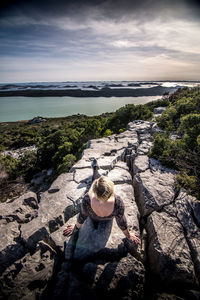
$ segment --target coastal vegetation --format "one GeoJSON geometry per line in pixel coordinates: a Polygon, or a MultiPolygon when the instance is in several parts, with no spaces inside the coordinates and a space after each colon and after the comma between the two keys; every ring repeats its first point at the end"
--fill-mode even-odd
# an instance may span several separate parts
{"type": "Polygon", "coordinates": [[[191,89],[187,88],[181,89],[176,92],[169,97],[170,104],[160,117],[157,118],[158,126],[165,131],[162,133],[158,133],[155,135],[153,148],[150,153],[150,156],[160,160],[165,165],[174,168],[179,171],[177,177],[177,187],[184,187],[190,194],[195,196],[200,200],[200,87],[191,89]]]}
{"type": "MultiPolygon", "coordinates": [[[[52,118],[40,123],[30,124],[30,122],[22,122],[0,123],[0,152],[8,155],[0,155],[1,172],[0,177],[0,184],[9,186],[10,182],[15,181],[20,178],[26,182],[30,182],[35,174],[44,170],[53,169],[54,171],[51,180],[55,179],[55,177],[64,172],[68,172],[72,166],[80,157],[87,144],[88,140],[108,136],[114,133],[118,133],[125,130],[127,123],[135,119],[139,119],[150,120],[153,115],[153,109],[157,104],[152,102],[147,105],[127,105],[119,109],[113,113],[107,113],[94,117],[90,117],[83,115],[78,115],[61,118],[52,118]],[[22,147],[25,149],[22,156],[16,157],[4,151],[12,150],[11,152],[22,147]],[[35,145],[35,151],[30,151],[29,147],[35,145]]],[[[157,105],[161,104],[158,100],[157,105]]]]}
{"type": "Polygon", "coordinates": [[[113,113],[107,113],[94,117],[90,117],[83,115],[78,115],[61,118],[54,118],[48,119],[44,122],[31,124],[27,122],[22,122],[0,123],[0,149],[1,153],[23,147],[35,146],[35,150],[31,151],[27,148],[20,157],[14,157],[9,154],[0,156],[0,185],[5,187],[14,181],[20,178],[26,182],[30,182],[35,174],[44,170],[52,169],[53,173],[49,180],[53,180],[60,174],[64,172],[68,172],[72,166],[80,157],[87,144],[88,140],[111,135],[111,134],[123,132],[130,121],[141,119],[142,120],[151,120],[154,118],[153,111],[155,107],[162,106],[167,106],[166,111],[157,120],[158,124],[165,132],[156,134],[154,144],[150,156],[159,159],[162,163],[179,171],[177,178],[177,186],[183,186],[192,194],[199,198],[200,175],[200,88],[184,88],[179,90],[167,98],[141,105],[136,105],[129,104],[122,107],[113,113]]]}

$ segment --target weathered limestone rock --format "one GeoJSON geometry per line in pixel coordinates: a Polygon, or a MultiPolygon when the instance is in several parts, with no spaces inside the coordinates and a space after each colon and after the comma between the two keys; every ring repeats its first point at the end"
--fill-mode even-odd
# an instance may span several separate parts
{"type": "Polygon", "coordinates": [[[41,296],[53,274],[54,267],[56,266],[56,256],[54,252],[48,245],[42,244],[38,244],[35,253],[32,254],[28,253],[22,258],[17,260],[9,267],[5,271],[0,278],[0,299],[21,299],[25,300],[30,299],[34,300],[37,297],[41,296]]]}
{"type": "Polygon", "coordinates": [[[147,225],[146,227],[148,235],[148,244],[149,242],[148,251],[149,267],[154,274],[158,275],[161,280],[166,284],[179,283],[191,284],[195,284],[196,282],[194,267],[190,253],[190,250],[186,241],[183,228],[176,218],[170,216],[166,213],[153,212],[147,219],[147,225]]]}
{"type": "Polygon", "coordinates": [[[166,107],[156,107],[158,108],[154,108],[154,114],[159,115],[163,113],[166,109],[166,107]]]}
{"type": "Polygon", "coordinates": [[[141,141],[141,142],[137,149],[137,154],[139,155],[143,155],[148,153],[151,148],[153,144],[151,141],[148,141],[145,140],[141,141]]]}
{"type": "Polygon", "coordinates": [[[130,122],[127,127],[128,130],[134,130],[139,134],[143,134],[151,132],[152,123],[147,121],[139,120],[135,120],[137,121],[130,122]]]}
{"type": "Polygon", "coordinates": [[[177,213],[177,217],[180,223],[183,227],[186,237],[186,239],[190,249],[192,258],[194,263],[196,274],[197,277],[200,284],[200,233],[199,229],[196,225],[193,218],[192,217],[193,213],[192,209],[192,205],[195,201],[196,200],[192,197],[187,195],[185,191],[182,190],[176,200],[175,205],[176,203],[177,213]]]}
{"type": "Polygon", "coordinates": [[[200,202],[198,201],[193,201],[192,205],[193,209],[194,216],[195,222],[199,228],[200,226],[200,202]]]}
{"type": "Polygon", "coordinates": [[[116,184],[120,184],[125,183],[131,184],[132,182],[132,178],[125,163],[121,162],[120,164],[116,164],[114,168],[109,172],[107,176],[116,184]]]}
{"type": "MultiPolygon", "coordinates": [[[[86,189],[86,184],[78,184],[73,181],[67,181],[64,185],[63,180],[63,175],[61,178],[61,184],[59,185],[59,180],[57,179],[56,187],[61,185],[63,187],[57,191],[59,192],[52,193],[46,192],[42,193],[38,211],[38,217],[25,225],[27,226],[22,225],[21,230],[21,236],[31,247],[40,240],[43,239],[47,241],[49,237],[49,233],[56,231],[69,219],[76,214],[79,210],[80,200],[85,193],[86,189]]],[[[50,191],[52,188],[50,186],[50,191]]]]}
{"type": "Polygon", "coordinates": [[[92,171],[91,167],[89,168],[80,169],[77,171],[76,169],[74,172],[74,179],[76,183],[83,183],[87,184],[92,182],[92,171]]]}
{"type": "Polygon", "coordinates": [[[100,156],[98,159],[98,166],[99,164],[100,169],[107,170],[111,170],[120,158],[120,157],[117,153],[116,155],[108,156],[100,156]]]}
{"type": "Polygon", "coordinates": [[[174,186],[174,172],[172,171],[162,172],[161,170],[153,171],[149,169],[144,172],[136,174],[134,178],[134,184],[135,194],[137,199],[137,203],[141,214],[144,216],[149,214],[155,210],[160,210],[164,206],[170,203],[174,200],[176,190],[174,186]]]}
{"type": "Polygon", "coordinates": [[[139,142],[142,143],[144,141],[149,142],[153,141],[153,139],[151,133],[140,133],[139,136],[139,142]]]}
{"type": "MultiPolygon", "coordinates": [[[[200,218],[200,204],[182,191],[178,196],[174,184],[175,172],[162,166],[158,160],[148,158],[147,154],[152,146],[152,134],[160,130],[156,123],[139,120],[129,123],[128,130],[120,134],[88,142],[88,147],[84,150],[82,159],[73,166],[69,173],[60,175],[46,192],[41,193],[38,198],[33,193],[0,205],[1,212],[0,219],[1,240],[0,251],[0,288],[2,292],[0,298],[25,300],[30,299],[99,299],[103,297],[119,299],[142,299],[144,286],[144,266],[140,261],[144,258],[149,270],[148,275],[160,279],[169,289],[176,284],[189,286],[194,296],[199,295],[197,291],[200,280],[200,240],[199,236],[200,218]],[[79,232],[75,231],[72,237],[63,237],[63,231],[67,225],[75,223],[79,212],[81,199],[88,190],[92,180],[91,162],[95,156],[100,167],[100,173],[109,177],[115,184],[115,191],[123,200],[129,229],[136,231],[142,241],[138,248],[130,244],[117,224],[115,220],[106,224],[100,222],[103,230],[97,233],[97,228],[87,219],[79,232]],[[88,255],[86,264],[80,264],[80,257],[84,252],[88,255]],[[58,271],[57,267],[57,260],[64,257],[65,251],[65,259],[58,271]],[[74,262],[77,269],[71,267],[74,262]]],[[[170,292],[166,291],[159,291],[158,299],[163,299],[164,295],[171,297],[170,292]]]]}
{"type": "Polygon", "coordinates": [[[7,150],[3,152],[1,152],[1,155],[5,157],[5,156],[9,155],[16,159],[22,158],[24,155],[26,151],[32,151],[36,152],[37,150],[36,146],[34,145],[35,146],[21,147],[17,149],[9,150],[7,150]]]}
{"type": "Polygon", "coordinates": [[[63,235],[63,231],[67,226],[68,225],[74,225],[76,223],[77,219],[77,215],[75,215],[75,216],[71,218],[61,227],[57,230],[50,234],[51,239],[52,239],[56,246],[60,248],[61,251],[64,251],[65,246],[69,241],[70,238],[63,235]]]}
{"type": "Polygon", "coordinates": [[[97,297],[98,299],[102,298],[119,299],[142,299],[144,290],[144,277],[145,273],[144,266],[134,258],[130,255],[126,256],[128,257],[123,258],[119,261],[110,262],[103,264],[98,264],[98,262],[88,263],[84,266],[83,271],[83,280],[87,287],[88,298],[91,299],[97,297]]]}
{"type": "Polygon", "coordinates": [[[140,155],[138,156],[137,156],[133,164],[133,170],[134,174],[140,173],[146,171],[149,167],[149,160],[148,156],[144,155],[140,155]]]}
{"type": "Polygon", "coordinates": [[[120,150],[124,149],[127,145],[127,141],[119,143],[115,139],[103,138],[104,139],[92,140],[88,143],[88,148],[83,151],[83,158],[85,159],[94,157],[96,158],[101,156],[102,155],[109,156],[115,153],[120,150]]]}
{"type": "Polygon", "coordinates": [[[70,173],[64,173],[62,174],[53,182],[48,190],[49,193],[53,193],[58,192],[61,188],[65,186],[67,182],[73,181],[73,175],[74,177],[73,173],[69,172],[70,173]]]}
{"type": "Polygon", "coordinates": [[[34,192],[29,192],[11,202],[6,202],[1,204],[0,207],[0,218],[7,220],[9,222],[16,221],[19,223],[26,223],[28,222],[37,216],[38,203],[37,196],[34,192]]]}
{"type": "Polygon", "coordinates": [[[18,259],[22,257],[25,253],[26,251],[25,249],[18,241],[20,234],[19,226],[17,222],[12,222],[8,223],[4,220],[0,220],[1,244],[0,242],[0,276],[4,270],[11,265],[18,259]]]}
{"type": "Polygon", "coordinates": [[[155,297],[156,300],[184,300],[186,299],[172,294],[161,293],[163,294],[156,294],[155,297]]]}

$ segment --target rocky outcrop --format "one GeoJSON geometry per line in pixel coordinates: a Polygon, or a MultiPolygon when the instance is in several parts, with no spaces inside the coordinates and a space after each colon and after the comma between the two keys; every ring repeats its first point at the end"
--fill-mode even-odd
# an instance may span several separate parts
{"type": "Polygon", "coordinates": [[[154,108],[154,113],[156,116],[160,116],[166,109],[166,107],[156,107],[158,108],[154,108]]]}
{"type": "Polygon", "coordinates": [[[47,120],[41,117],[36,117],[32,119],[27,122],[27,124],[34,124],[43,122],[47,122],[45,121],[47,120]]]}
{"type": "Polygon", "coordinates": [[[1,152],[1,155],[4,157],[8,155],[9,155],[16,159],[19,159],[23,157],[26,151],[32,151],[36,152],[37,150],[36,146],[29,146],[27,147],[21,147],[17,149],[13,149],[7,150],[3,152],[1,152]]]}
{"type": "Polygon", "coordinates": [[[153,134],[159,130],[155,122],[134,121],[129,124],[127,130],[120,134],[89,141],[80,161],[73,166],[69,173],[62,174],[54,181],[48,190],[37,195],[33,193],[28,193],[14,200],[3,203],[0,207],[1,246],[0,259],[1,298],[30,299],[98,299],[114,297],[118,299],[163,299],[164,295],[170,299],[184,299],[183,294],[192,295],[190,299],[197,299],[200,279],[200,238],[199,229],[200,225],[199,202],[186,194],[183,190],[179,191],[175,188],[174,181],[176,175],[174,171],[164,167],[156,160],[148,157],[148,153],[153,143],[153,134]],[[95,157],[98,161],[101,174],[107,175],[115,184],[115,193],[120,195],[125,205],[125,212],[130,230],[136,230],[141,240],[138,249],[126,239],[114,220],[109,228],[98,235],[87,219],[79,232],[75,232],[72,237],[66,238],[62,234],[66,222],[73,225],[76,220],[80,207],[81,200],[91,185],[92,179],[91,161],[95,157]],[[80,253],[91,253],[84,261],[79,261],[80,253]],[[88,234],[91,238],[85,242],[84,239],[88,234]],[[177,298],[172,297],[177,294],[177,298]]]}

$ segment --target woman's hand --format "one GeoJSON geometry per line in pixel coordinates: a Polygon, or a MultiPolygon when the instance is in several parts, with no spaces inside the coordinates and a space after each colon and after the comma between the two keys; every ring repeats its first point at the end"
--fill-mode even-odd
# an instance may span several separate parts
{"type": "Polygon", "coordinates": [[[63,235],[68,237],[72,235],[73,231],[74,231],[75,225],[68,225],[66,229],[63,231],[63,235]]]}
{"type": "Polygon", "coordinates": [[[138,234],[135,232],[130,232],[129,235],[129,240],[132,242],[137,244],[138,245],[140,241],[139,237],[138,239],[138,234]]]}

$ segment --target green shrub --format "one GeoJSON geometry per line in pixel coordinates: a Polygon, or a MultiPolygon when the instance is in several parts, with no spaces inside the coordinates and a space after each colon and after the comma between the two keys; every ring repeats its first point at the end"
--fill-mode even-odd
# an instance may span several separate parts
{"type": "Polygon", "coordinates": [[[34,151],[25,151],[23,156],[18,162],[18,171],[20,175],[24,177],[26,181],[29,181],[33,176],[36,172],[40,170],[40,168],[38,164],[37,153],[34,151]]]}
{"type": "Polygon", "coordinates": [[[2,157],[0,159],[0,164],[6,168],[6,173],[7,171],[10,180],[16,179],[16,178],[20,176],[20,174],[18,160],[14,158],[10,155],[6,155],[8,156],[2,157]]]}
{"type": "Polygon", "coordinates": [[[113,132],[109,129],[107,129],[103,135],[105,137],[107,137],[113,134],[113,132]]]}
{"type": "Polygon", "coordinates": [[[177,169],[180,173],[177,177],[177,183],[179,187],[181,186],[185,188],[190,194],[194,195],[200,199],[200,122],[200,88],[194,88],[192,89],[187,88],[176,91],[169,99],[171,103],[170,105],[158,120],[158,125],[168,132],[168,136],[161,134],[155,136],[154,145],[149,155],[160,160],[164,164],[168,166],[170,165],[177,169]],[[169,131],[172,131],[177,134],[181,138],[174,141],[170,139],[169,131]]]}
{"type": "Polygon", "coordinates": [[[125,128],[129,122],[136,120],[149,120],[152,118],[153,114],[152,112],[147,106],[143,105],[138,105],[136,106],[132,104],[128,104],[119,109],[109,118],[107,123],[106,126],[108,129],[109,127],[111,131],[116,132],[120,132],[118,131],[122,128],[125,128]]]}
{"type": "Polygon", "coordinates": [[[176,186],[177,188],[181,188],[183,187],[189,194],[198,198],[199,200],[200,198],[200,183],[198,178],[196,177],[198,176],[191,175],[187,175],[189,174],[185,171],[181,171],[176,177],[176,186]]]}
{"type": "Polygon", "coordinates": [[[67,154],[66,156],[62,158],[62,163],[58,165],[56,171],[58,175],[62,173],[68,172],[70,169],[74,164],[76,160],[76,157],[75,156],[71,154],[67,154]]]}
{"type": "Polygon", "coordinates": [[[54,167],[55,167],[62,162],[64,156],[65,158],[67,154],[70,154],[73,148],[73,146],[71,142],[64,142],[64,144],[58,147],[58,151],[56,152],[52,158],[52,162],[54,167]]]}
{"type": "Polygon", "coordinates": [[[159,127],[160,126],[163,130],[164,129],[169,132],[170,131],[175,131],[176,129],[177,111],[175,107],[173,106],[169,106],[162,114],[161,116],[156,119],[159,127]]]}
{"type": "Polygon", "coordinates": [[[178,131],[182,133],[183,134],[188,134],[192,139],[196,140],[197,138],[200,134],[200,114],[190,113],[192,114],[186,115],[181,117],[180,121],[180,125],[178,131]]]}

